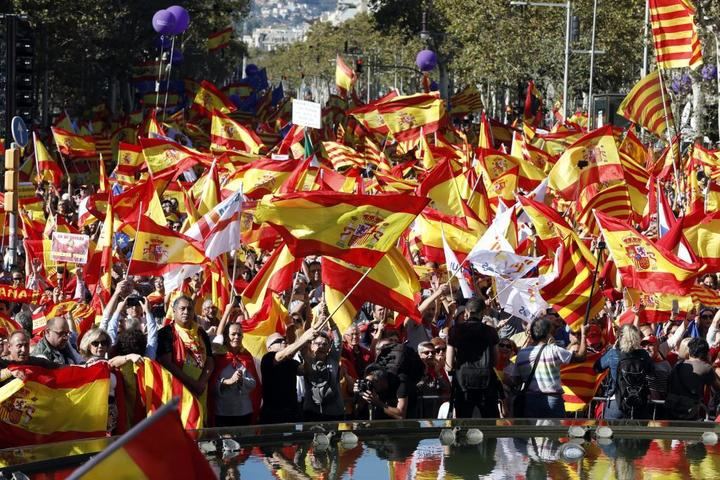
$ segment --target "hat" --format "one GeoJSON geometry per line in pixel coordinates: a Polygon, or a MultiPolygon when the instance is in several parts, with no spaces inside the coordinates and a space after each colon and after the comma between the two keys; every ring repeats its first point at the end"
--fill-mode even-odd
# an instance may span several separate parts
{"type": "Polygon", "coordinates": [[[276,332],[268,336],[266,340],[266,348],[268,348],[273,344],[279,339],[284,339],[284,336],[281,334],[276,332]]]}
{"type": "Polygon", "coordinates": [[[595,325],[591,325],[588,329],[586,335],[586,339],[588,343],[597,343],[602,341],[602,331],[599,326],[595,325]]]}
{"type": "Polygon", "coordinates": [[[649,335],[642,339],[641,344],[642,345],[652,344],[655,345],[657,344],[657,337],[654,335],[649,335]]]}

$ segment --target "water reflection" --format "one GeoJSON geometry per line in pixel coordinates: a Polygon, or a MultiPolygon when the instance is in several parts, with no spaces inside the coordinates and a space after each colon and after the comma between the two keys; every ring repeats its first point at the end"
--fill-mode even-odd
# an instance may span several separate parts
{"type": "Polygon", "coordinates": [[[249,447],[236,452],[219,451],[210,459],[216,471],[223,479],[374,479],[445,479],[449,480],[474,478],[493,479],[615,479],[619,480],[652,479],[720,478],[720,447],[705,445],[698,441],[654,440],[631,438],[618,438],[611,440],[572,440],[582,446],[583,457],[569,462],[560,449],[569,439],[546,437],[512,438],[487,436],[479,443],[472,445],[464,441],[461,430],[454,445],[444,446],[438,438],[409,438],[405,436],[375,435],[350,447],[337,442],[336,437],[326,446],[309,441],[292,445],[249,447]]]}

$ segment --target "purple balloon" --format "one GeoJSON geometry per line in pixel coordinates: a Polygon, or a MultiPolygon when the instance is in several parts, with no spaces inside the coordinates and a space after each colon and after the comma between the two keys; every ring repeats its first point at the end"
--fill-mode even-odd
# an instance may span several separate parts
{"type": "Polygon", "coordinates": [[[177,35],[182,33],[188,28],[190,20],[189,14],[187,10],[181,6],[177,5],[174,5],[167,8],[166,10],[171,12],[175,18],[175,25],[173,29],[173,34],[177,35]]]}
{"type": "Polygon", "coordinates": [[[173,34],[173,30],[176,22],[175,17],[171,11],[165,10],[158,10],[154,15],[152,21],[152,25],[155,31],[163,35],[169,35],[173,34]]]}
{"type": "Polygon", "coordinates": [[[416,59],[416,64],[422,72],[428,72],[434,69],[437,64],[437,57],[434,51],[428,50],[422,50],[417,54],[416,59]]]}
{"type": "Polygon", "coordinates": [[[251,77],[259,73],[259,68],[254,64],[248,64],[245,69],[245,73],[246,77],[251,77]]]}

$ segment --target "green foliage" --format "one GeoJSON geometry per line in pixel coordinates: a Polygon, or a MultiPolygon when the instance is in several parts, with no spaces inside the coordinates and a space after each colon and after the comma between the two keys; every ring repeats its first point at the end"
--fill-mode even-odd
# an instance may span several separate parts
{"type": "MultiPolygon", "coordinates": [[[[337,27],[325,22],[317,22],[311,26],[304,41],[281,47],[271,52],[251,52],[251,62],[267,68],[269,79],[273,82],[284,80],[289,89],[297,88],[304,79],[314,78],[334,86],[336,55],[341,53],[349,67],[354,68],[356,58],[362,58],[366,69],[373,69],[373,79],[380,85],[385,87],[392,86],[395,80],[395,70],[393,66],[397,64],[404,68],[397,70],[399,77],[409,81],[417,82],[419,75],[413,72],[415,55],[422,48],[419,39],[404,39],[397,29],[390,29],[386,32],[380,32],[372,17],[362,14],[337,27]],[[348,53],[344,52],[347,41],[348,53]]],[[[358,89],[363,88],[365,78],[358,80],[358,89]]]]}
{"type": "MultiPolygon", "coordinates": [[[[157,10],[168,7],[172,2],[153,0],[114,0],[108,1],[86,0],[14,0],[12,11],[26,15],[35,29],[38,72],[37,80],[41,81],[44,68],[48,69],[51,103],[54,108],[66,107],[80,110],[108,99],[111,82],[120,82],[120,92],[127,91],[127,83],[132,75],[132,66],[139,62],[151,60],[159,53],[153,46],[153,40],[157,35],[152,28],[152,16],[157,10]]],[[[206,53],[206,40],[209,34],[238,21],[247,15],[249,0],[216,0],[212,1],[188,0],[181,3],[190,12],[191,24],[181,40],[185,60],[173,77],[196,76],[212,79],[224,78],[240,63],[244,46],[236,41],[220,56],[206,53]]]]}

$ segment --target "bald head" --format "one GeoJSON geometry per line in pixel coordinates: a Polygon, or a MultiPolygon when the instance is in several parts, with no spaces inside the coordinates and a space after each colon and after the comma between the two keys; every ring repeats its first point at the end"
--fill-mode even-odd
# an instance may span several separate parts
{"type": "Polygon", "coordinates": [[[70,331],[67,321],[61,317],[55,317],[47,321],[45,329],[45,338],[49,345],[59,350],[64,349],[68,343],[70,331]]]}
{"type": "Polygon", "coordinates": [[[23,330],[18,330],[11,334],[8,340],[8,358],[13,361],[24,362],[29,359],[30,343],[30,336],[23,330]]]}

